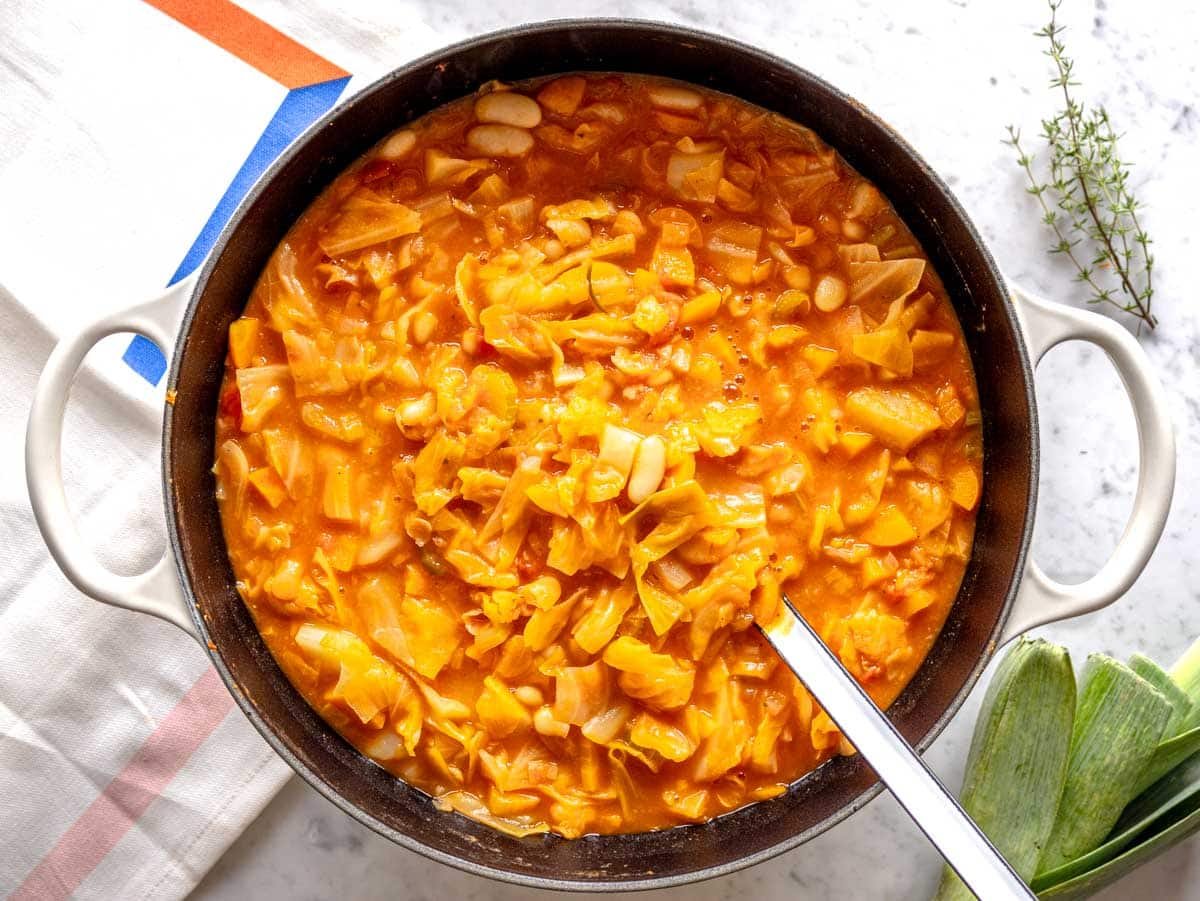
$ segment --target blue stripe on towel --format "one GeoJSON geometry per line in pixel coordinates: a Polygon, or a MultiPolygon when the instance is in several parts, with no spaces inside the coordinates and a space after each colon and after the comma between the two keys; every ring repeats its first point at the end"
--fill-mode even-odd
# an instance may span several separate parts
{"type": "MultiPolygon", "coordinates": [[[[190,248],[168,284],[174,284],[188,275],[198,267],[212,248],[218,235],[250,188],[281,152],[311,124],[334,105],[350,78],[345,77],[289,91],[190,248]]],[[[160,349],[145,337],[135,335],[122,358],[131,368],[153,385],[158,384],[166,370],[167,362],[160,349]]]]}

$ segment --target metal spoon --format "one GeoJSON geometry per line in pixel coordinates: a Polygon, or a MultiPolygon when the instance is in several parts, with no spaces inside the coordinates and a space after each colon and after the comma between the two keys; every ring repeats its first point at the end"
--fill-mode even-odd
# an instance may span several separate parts
{"type": "Polygon", "coordinates": [[[968,887],[981,899],[1035,899],[1034,895],[949,792],[821,640],[785,595],[782,600],[793,616],[780,616],[771,627],[762,629],[765,637],[900,803],[902,807],[968,887]]]}

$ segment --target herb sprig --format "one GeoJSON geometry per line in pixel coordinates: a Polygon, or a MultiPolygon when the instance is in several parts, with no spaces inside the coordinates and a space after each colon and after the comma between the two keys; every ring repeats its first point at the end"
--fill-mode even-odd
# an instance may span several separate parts
{"type": "Polygon", "coordinates": [[[1091,289],[1090,303],[1110,304],[1134,316],[1152,330],[1158,323],[1152,312],[1154,258],[1149,249],[1151,240],[1138,218],[1139,205],[1129,184],[1129,166],[1118,157],[1117,136],[1105,107],[1087,108],[1074,97],[1071,89],[1080,85],[1073,79],[1074,63],[1066,54],[1057,17],[1062,0],[1049,0],[1051,22],[1035,34],[1050,43],[1045,53],[1053,61],[1056,73],[1049,86],[1062,92],[1064,108],[1040,124],[1049,155],[1047,181],[1041,180],[1034,171],[1035,157],[1023,150],[1018,129],[1008,125],[1009,138],[1005,143],[1013,147],[1030,186],[1026,190],[1036,198],[1055,241],[1049,252],[1065,255],[1076,269],[1076,278],[1091,289]]]}

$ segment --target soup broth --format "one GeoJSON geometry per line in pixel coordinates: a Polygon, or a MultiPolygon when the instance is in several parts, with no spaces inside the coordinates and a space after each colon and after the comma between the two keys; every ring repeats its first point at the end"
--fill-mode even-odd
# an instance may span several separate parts
{"type": "Polygon", "coordinates": [[[807,128],[725,95],[648,77],[588,73],[482,89],[393,133],[337,178],[285,236],[232,329],[216,429],[218,498],[237,587],[283,671],[318,712],[361,752],[448,807],[515,834],[629,832],[697,822],[778,793],[827,758],[854,750],[753,627],[779,616],[784,591],[879,705],[889,705],[917,670],[948,615],[970,554],[983,460],[977,394],[966,346],[950,301],[921,248],[887,200],[807,128]]]}

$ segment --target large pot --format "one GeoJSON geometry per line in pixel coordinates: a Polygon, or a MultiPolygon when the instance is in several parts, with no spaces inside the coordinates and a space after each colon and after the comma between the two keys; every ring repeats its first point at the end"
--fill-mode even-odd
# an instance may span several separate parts
{"type": "Polygon", "coordinates": [[[236,592],[214,496],[214,421],[230,323],[241,312],[257,276],[287,229],[333,177],[387,132],[494,79],[511,81],[576,69],[667,75],[732,94],[810,126],[889,197],[930,256],[961,318],[976,372],[983,411],[985,466],[973,556],[945,628],[917,675],[888,713],[902,734],[919,749],[925,749],[955,713],[998,646],[1034,625],[1098,608],[1119,596],[1141,571],[1163,528],[1174,483],[1174,446],[1162,395],[1135,340],[1109,319],[1038,300],[1006,284],[973,226],[946,186],[896,133],[851,98],[789,62],[721,37],[651,23],[599,20],[555,22],[524,27],[467,41],[403,67],[356,95],[308,130],[260,179],[224,230],[200,274],[162,296],[85,328],[58,343],[46,366],[34,400],[28,433],[27,468],[33,506],[50,551],[69,578],[85,593],[108,603],[161,616],[196,636],[251,722],[306,781],[353,817],[405,847],[473,873],[537,887],[610,890],[673,885],[733,872],[803,843],[862,807],[881,790],[871,770],[857,756],[834,759],[795,783],[786,794],[701,824],[656,832],[565,840],[551,836],[513,839],[455,813],[437,811],[427,796],[387,773],[349,745],[307,705],[276,665],[236,592]],[[121,577],[106,571],[81,544],[64,499],[59,468],[62,417],[69,385],[88,348],[113,332],[138,332],[157,342],[172,358],[168,384],[174,402],[165,406],[162,463],[170,546],[159,563],[141,576],[121,577]],[[1106,350],[1121,374],[1138,420],[1141,469],[1131,520],[1110,561],[1091,579],[1075,587],[1053,583],[1027,556],[1034,516],[1038,470],[1038,430],[1032,365],[1052,346],[1066,339],[1086,339],[1106,350]]]}

